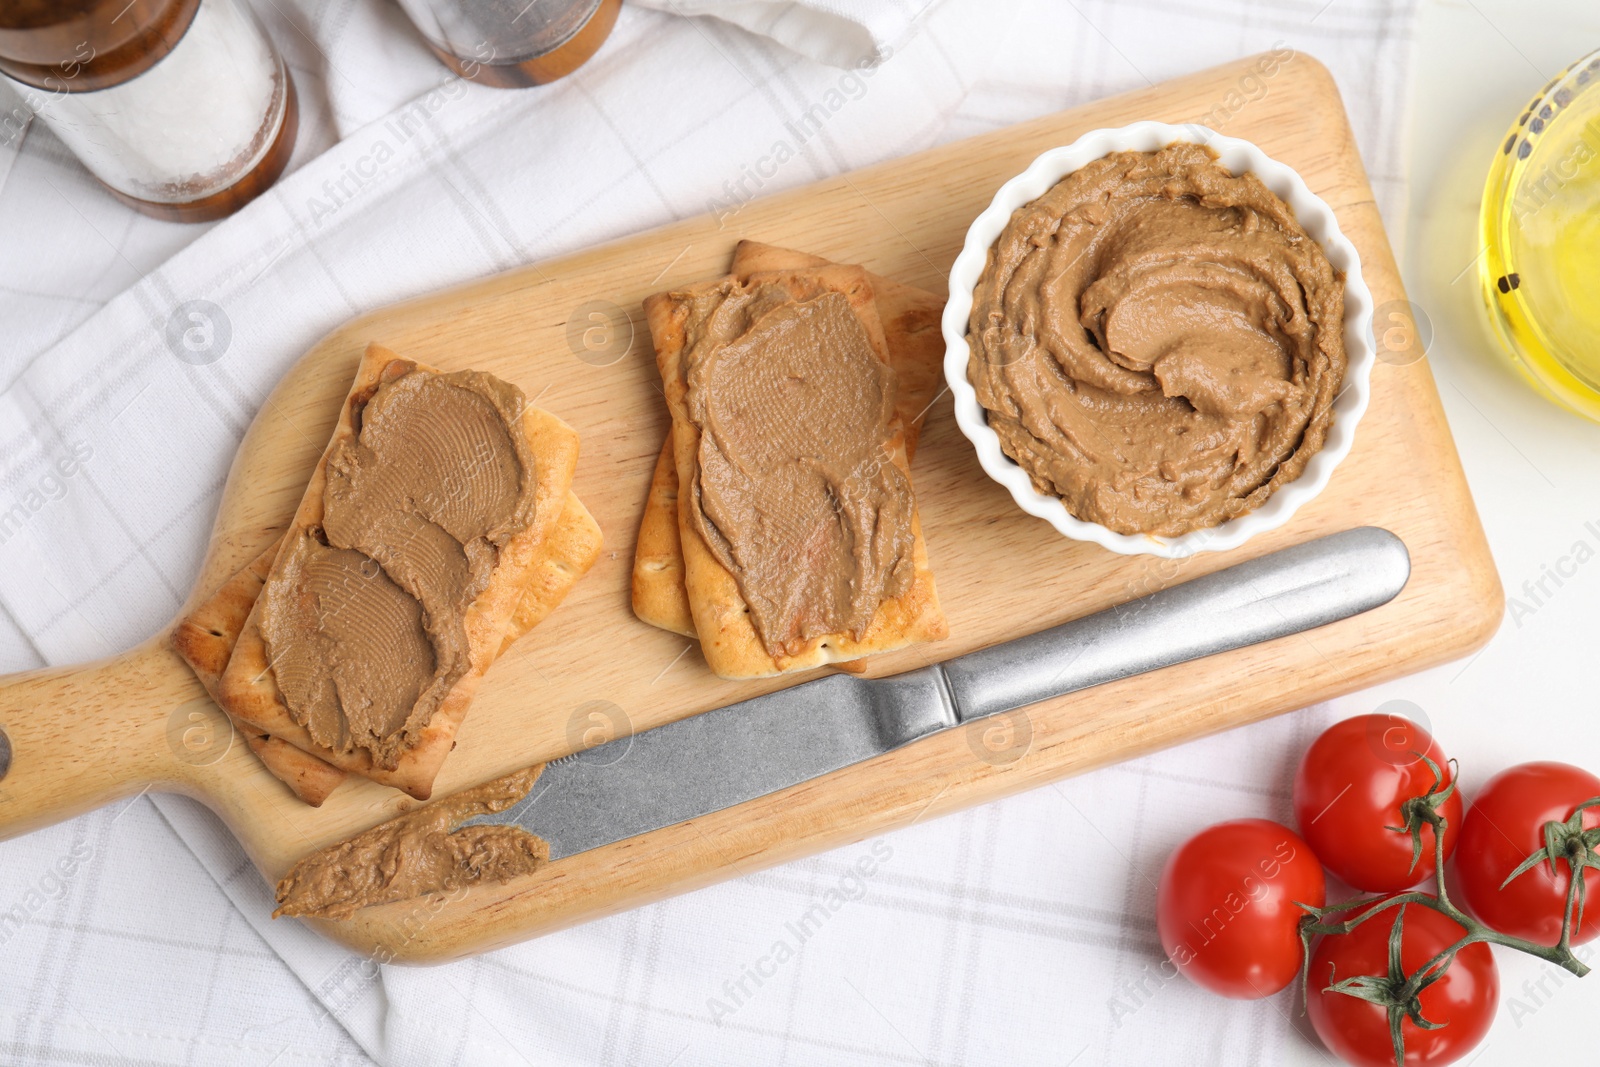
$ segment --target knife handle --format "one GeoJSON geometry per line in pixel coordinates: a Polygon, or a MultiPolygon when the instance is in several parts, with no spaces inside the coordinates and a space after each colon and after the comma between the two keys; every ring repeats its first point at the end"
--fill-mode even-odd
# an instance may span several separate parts
{"type": "Polygon", "coordinates": [[[955,658],[943,664],[960,722],[967,722],[1110,681],[1304,631],[1375,608],[1394,598],[1404,588],[1410,573],[1409,553],[1400,538],[1381,527],[1363,527],[1326,536],[1217,571],[1035,634],[955,658]]]}

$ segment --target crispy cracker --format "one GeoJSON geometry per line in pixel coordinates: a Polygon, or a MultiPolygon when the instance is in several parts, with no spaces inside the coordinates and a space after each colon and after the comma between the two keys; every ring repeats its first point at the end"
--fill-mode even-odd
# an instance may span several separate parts
{"type": "Polygon", "coordinates": [[[644,622],[690,638],[697,637],[685,585],[683,554],[677,516],[678,479],[672,433],[670,429],[656,463],[638,533],[631,583],[632,605],[636,616],[644,622]]]}
{"type": "Polygon", "coordinates": [[[558,606],[576,583],[599,559],[603,546],[602,532],[597,522],[575,494],[569,492],[559,519],[553,531],[540,545],[523,583],[523,595],[516,608],[497,654],[502,656],[515,641],[538,625],[558,606]]]}
{"type": "MultiPolygon", "coordinates": [[[[913,459],[923,423],[941,383],[944,346],[940,325],[943,301],[933,294],[868,272],[867,279],[872,286],[890,361],[896,372],[895,408],[901,419],[908,463],[913,459]]],[[[636,616],[647,623],[693,639],[696,635],[684,581],[684,563],[676,516],[678,480],[670,430],[655,467],[640,525],[632,577],[632,603],[636,616]]],[[[751,241],[740,241],[735,251],[731,272],[743,279],[759,271],[802,269],[832,265],[821,257],[751,241]]],[[[840,670],[864,669],[839,663],[840,670]]]]}
{"type": "MultiPolygon", "coordinates": [[[[678,522],[687,594],[694,623],[708,664],[717,675],[730,678],[761,677],[835,663],[946,636],[948,629],[939,606],[916,511],[912,513],[914,579],[910,589],[900,596],[883,602],[860,640],[846,633],[813,636],[795,653],[772,657],[757,633],[733,575],[716,559],[692,525],[693,489],[678,493],[678,522]]],[[[672,292],[648,297],[645,308],[673,422],[673,448],[680,486],[695,486],[700,433],[688,416],[683,362],[688,309],[672,292]]],[[[830,266],[815,269],[753,273],[749,281],[782,285],[797,299],[807,299],[832,291],[845,296],[866,331],[874,352],[887,363],[886,347],[875,309],[873,290],[861,268],[830,266]]],[[[909,479],[903,432],[897,411],[891,418],[890,461],[909,479]]]]}
{"type": "MultiPolygon", "coordinates": [[[[539,546],[558,522],[576,465],[578,442],[576,433],[562,421],[539,409],[529,408],[524,413],[524,427],[536,460],[536,507],[534,523],[503,545],[487,587],[468,609],[464,622],[470,648],[470,666],[441,702],[414,745],[402,752],[393,768],[381,767],[365,749],[344,753],[318,747],[308,730],[291,717],[272,674],[259,624],[259,601],[252,609],[219,686],[219,701],[228,713],[273,736],[320,757],[342,769],[400,789],[419,799],[427,799],[440,766],[452,747],[479,680],[498,654],[539,546]]],[[[352,409],[377,386],[386,368],[399,357],[379,345],[370,345],[362,360],[328,446],[313,473],[291,527],[291,532],[320,524],[328,456],[336,443],[353,436],[352,409]]],[[[438,374],[435,369],[417,364],[419,370],[438,374]]]]}

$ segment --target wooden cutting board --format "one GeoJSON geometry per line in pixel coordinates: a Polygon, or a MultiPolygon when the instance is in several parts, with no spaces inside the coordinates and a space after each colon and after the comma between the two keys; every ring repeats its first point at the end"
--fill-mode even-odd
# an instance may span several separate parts
{"type": "MultiPolygon", "coordinates": [[[[1379,310],[1405,297],[1336,88],[1323,66],[1301,55],[1267,69],[1250,59],[749,203],[723,219],[699,217],[560,261],[530,266],[357,319],[318,343],[284,379],[261,410],[236,457],[192,604],[262,549],[288,521],[331,428],[362,348],[371,340],[446,369],[477,367],[510,379],[583,436],[575,488],[605,530],[606,554],[564,604],[490,671],[435,789],[437,796],[573,751],[618,729],[638,731],[798,681],[729,682],[711,676],[692,642],[637,622],[629,607],[633,538],[668,420],[639,301],[653,291],[723,273],[741,236],[809,251],[940,292],[971,218],[1038,153],[1091,129],[1145,119],[1207,122],[1293,166],[1332,207],[1357,249],[1379,310]]],[[[1271,550],[1359,524],[1383,525],[1403,537],[1414,559],[1409,587],[1390,605],[1322,629],[1088,690],[991,723],[926,739],[882,758],[711,816],[568,858],[505,886],[369,909],[350,922],[316,924],[327,936],[384,960],[435,961],[475,953],[1305,705],[1468,653],[1489,639],[1502,615],[1503,597],[1426,362],[1390,357],[1374,370],[1373,399],[1350,453],[1323,494],[1285,526],[1234,551],[1175,562],[1122,556],[1062,538],[983,475],[943,396],[931,412],[913,471],[927,544],[952,632],[948,641],[877,658],[872,674],[899,672],[1052,625],[1271,550]]],[[[399,792],[353,779],[317,810],[298,803],[247,751],[161,636],[109,662],[0,679],[0,722],[14,750],[9,774],[0,781],[0,836],[18,834],[151,787],[196,795],[223,817],[271,881],[306,853],[416,806],[399,792]]]]}

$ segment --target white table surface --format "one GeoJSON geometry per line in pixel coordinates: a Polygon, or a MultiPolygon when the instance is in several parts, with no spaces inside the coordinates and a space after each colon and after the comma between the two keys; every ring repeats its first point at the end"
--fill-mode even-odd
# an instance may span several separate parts
{"type": "MultiPolygon", "coordinates": [[[[1600,427],[1554,408],[1528,388],[1503,359],[1480,314],[1476,271],[1478,206],[1488,162],[1525,101],[1571,61],[1600,44],[1600,7],[1585,0],[1522,2],[1511,0],[1429,0],[1420,12],[1409,136],[1410,208],[1393,237],[1411,300],[1425,311],[1435,331],[1429,359],[1507,595],[1534,604],[1522,587],[1583,539],[1600,546],[1584,523],[1600,519],[1600,427]]],[[[1600,769],[1600,716],[1596,715],[1595,682],[1600,632],[1600,566],[1582,568],[1530,614],[1508,615],[1496,637],[1474,658],[1419,673],[1335,702],[1339,711],[1370,710],[1389,700],[1409,700],[1421,709],[1450,755],[1460,760],[1466,793],[1498,769],[1532,759],[1556,759],[1600,769]]],[[[1471,1063],[1476,1067],[1518,1067],[1573,1053],[1577,1039],[1573,1023],[1600,1011],[1600,979],[1577,980],[1531,958],[1497,950],[1503,982],[1497,1025],[1471,1063]],[[1543,991],[1526,988],[1549,972],[1543,991]]],[[[1308,1048],[1304,1063],[1326,1062],[1308,1048]]]]}
{"type": "MultiPolygon", "coordinates": [[[[1477,206],[1484,173],[1499,139],[1525,99],[1577,55],[1600,44],[1600,7],[1591,0],[1425,0],[1418,27],[1410,141],[1410,210],[1390,227],[1411,297],[1426,312],[1434,331],[1430,361],[1508,596],[1527,598],[1521,587],[1583,538],[1600,547],[1584,523],[1600,523],[1600,427],[1557,410],[1526,387],[1506,365],[1480,323],[1474,269],[1477,206]]],[[[1519,624],[1510,620],[1478,656],[1373,688],[1335,702],[1342,715],[1372,710],[1391,700],[1410,701],[1460,763],[1467,792],[1497,770],[1528,759],[1560,758],[1600,771],[1600,727],[1588,675],[1599,658],[1592,646],[1600,628],[1600,564],[1583,568],[1519,624]]],[[[1600,976],[1581,983],[1529,958],[1501,951],[1502,1002],[1496,1027],[1471,1063],[1476,1067],[1517,1067],[1573,1052],[1588,1012],[1600,1010],[1600,976]]],[[[1291,1043],[1285,1063],[1330,1064],[1332,1060],[1313,1038],[1291,1043]]],[[[1161,1027],[1159,999],[1138,1020],[1161,1027]]],[[[1217,999],[1218,1013],[1250,1010],[1217,999]]],[[[1191,1053],[1175,1052],[1171,1062],[1198,1062],[1191,1053]]],[[[7,995],[0,956],[0,999],[7,995]]]]}

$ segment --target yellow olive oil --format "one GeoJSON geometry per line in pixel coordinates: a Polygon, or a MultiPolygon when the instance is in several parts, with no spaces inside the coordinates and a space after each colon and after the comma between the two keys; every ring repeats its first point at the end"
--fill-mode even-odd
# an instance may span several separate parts
{"type": "Polygon", "coordinates": [[[1592,420],[1600,421],[1600,87],[1599,51],[1576,62],[1542,90],[1523,111],[1500,144],[1486,184],[1481,213],[1483,252],[1478,260],[1481,286],[1491,325],[1514,364],[1540,392],[1592,420]]]}

